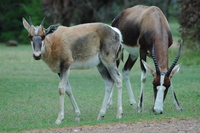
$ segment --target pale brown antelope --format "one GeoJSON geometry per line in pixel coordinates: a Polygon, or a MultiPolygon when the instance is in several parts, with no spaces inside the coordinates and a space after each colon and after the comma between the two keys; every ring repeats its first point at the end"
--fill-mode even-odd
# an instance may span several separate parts
{"type": "Polygon", "coordinates": [[[70,84],[68,80],[70,69],[86,69],[97,66],[99,72],[104,80],[105,84],[105,94],[102,106],[99,114],[97,119],[102,119],[106,113],[106,109],[109,96],[115,82],[118,89],[118,99],[117,118],[122,118],[122,79],[121,75],[118,70],[116,64],[116,60],[121,51],[122,47],[121,40],[122,42],[122,37],[120,31],[116,28],[107,25],[102,23],[95,23],[83,24],[71,27],[57,26],[50,26],[49,28],[45,29],[43,25],[44,23],[44,18],[40,26],[33,26],[30,18],[30,25],[23,17],[23,24],[28,33],[32,45],[33,51],[33,56],[35,60],[43,60],[53,72],[58,74],[60,78],[60,82],[58,87],[60,96],[60,109],[57,120],[56,119],[56,124],[60,124],[64,117],[64,94],[66,93],[69,97],[75,111],[76,117],[75,121],[80,121],[81,114],[72,92],[70,84]]]}
{"type": "Polygon", "coordinates": [[[153,112],[156,114],[161,114],[163,111],[163,102],[170,86],[173,98],[173,101],[178,111],[182,109],[179,104],[174,91],[173,88],[171,79],[173,75],[179,71],[181,64],[175,66],[179,58],[180,54],[180,48],[177,56],[175,60],[168,70],[168,49],[172,44],[172,36],[169,25],[164,15],[161,10],[157,7],[153,6],[146,6],[138,5],[127,9],[121,12],[112,22],[112,26],[117,27],[121,31],[123,38],[123,46],[125,50],[130,54],[123,68],[123,76],[129,93],[131,106],[132,105],[137,108],[138,106],[138,112],[141,112],[143,107],[143,97],[145,85],[146,77],[146,70],[150,71],[154,78],[153,80],[154,98],[155,102],[154,103],[153,112]],[[140,64],[142,72],[141,75],[141,89],[139,102],[137,106],[132,90],[130,79],[130,73],[131,69],[139,56],[140,56],[140,64]],[[147,56],[152,56],[155,65],[156,71],[155,71],[145,62],[147,56]]]}

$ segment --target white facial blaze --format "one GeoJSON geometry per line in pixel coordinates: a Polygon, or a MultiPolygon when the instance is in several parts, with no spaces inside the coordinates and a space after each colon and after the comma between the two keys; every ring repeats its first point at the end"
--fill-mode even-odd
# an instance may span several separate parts
{"type": "Polygon", "coordinates": [[[38,33],[39,27],[34,27],[35,30],[34,33],[37,37],[38,33]]]}
{"type": "Polygon", "coordinates": [[[165,75],[161,75],[160,80],[160,86],[157,86],[157,94],[155,103],[154,108],[155,113],[159,113],[158,114],[162,112],[163,110],[163,104],[164,92],[166,88],[163,84],[164,84],[164,81],[165,75]]]}
{"type": "Polygon", "coordinates": [[[33,50],[33,54],[36,56],[40,56],[41,54],[42,52],[42,54],[45,53],[45,49],[44,42],[43,40],[42,43],[41,51],[37,51],[35,50],[33,45],[33,41],[31,41],[32,48],[33,50]]]}
{"type": "Polygon", "coordinates": [[[114,31],[118,33],[120,40],[121,43],[122,41],[122,36],[121,32],[118,28],[110,26],[114,31]]]}

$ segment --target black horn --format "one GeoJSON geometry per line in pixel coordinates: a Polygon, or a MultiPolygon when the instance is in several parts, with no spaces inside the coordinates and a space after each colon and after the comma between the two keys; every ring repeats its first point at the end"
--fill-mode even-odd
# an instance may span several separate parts
{"type": "Polygon", "coordinates": [[[29,17],[29,23],[31,27],[32,25],[32,20],[30,16],[29,17]]]}
{"type": "Polygon", "coordinates": [[[156,70],[156,74],[159,76],[160,75],[160,71],[158,65],[155,54],[155,50],[154,45],[153,43],[152,52],[152,56],[155,66],[156,70]]]}
{"type": "Polygon", "coordinates": [[[182,47],[182,43],[180,43],[180,45],[178,53],[174,61],[170,67],[166,74],[166,75],[168,78],[170,74],[173,69],[178,61],[180,57],[181,47],[182,47]]]}
{"type": "Polygon", "coordinates": [[[44,27],[44,21],[46,17],[44,17],[40,25],[40,26],[44,27]]]}

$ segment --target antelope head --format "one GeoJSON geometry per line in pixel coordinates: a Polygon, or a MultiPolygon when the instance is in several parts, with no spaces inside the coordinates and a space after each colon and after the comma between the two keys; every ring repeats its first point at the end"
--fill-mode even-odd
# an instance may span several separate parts
{"type": "Polygon", "coordinates": [[[31,43],[33,50],[33,58],[36,60],[40,60],[41,58],[41,54],[44,47],[43,44],[44,46],[44,40],[46,35],[44,25],[43,27],[44,23],[45,18],[44,18],[39,26],[34,26],[32,23],[32,21],[30,17],[29,18],[29,22],[30,20],[29,24],[23,17],[23,24],[25,28],[28,32],[29,33],[28,36],[31,42],[31,43]]]}
{"type": "Polygon", "coordinates": [[[180,56],[181,46],[182,45],[180,45],[178,53],[174,61],[170,67],[167,72],[162,72],[160,71],[158,63],[156,59],[154,48],[154,46],[153,45],[152,52],[152,56],[155,66],[156,71],[151,68],[146,62],[142,60],[142,62],[146,70],[147,70],[152,74],[154,78],[152,84],[153,82],[154,93],[154,97],[155,101],[154,106],[152,110],[153,110],[154,114],[162,114],[163,112],[163,103],[165,98],[168,91],[168,89],[171,85],[171,79],[175,73],[176,74],[178,72],[181,66],[181,64],[176,65],[176,64],[178,61],[180,56]]]}

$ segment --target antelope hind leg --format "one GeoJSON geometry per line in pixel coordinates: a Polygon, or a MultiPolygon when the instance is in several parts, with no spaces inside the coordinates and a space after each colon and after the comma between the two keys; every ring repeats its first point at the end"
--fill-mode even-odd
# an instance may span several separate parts
{"type": "Polygon", "coordinates": [[[109,99],[110,98],[112,89],[114,85],[114,82],[111,77],[106,68],[103,64],[101,64],[97,66],[99,72],[104,80],[105,86],[105,94],[101,109],[100,108],[100,112],[97,118],[97,120],[100,120],[105,116],[106,112],[109,99]]]}

